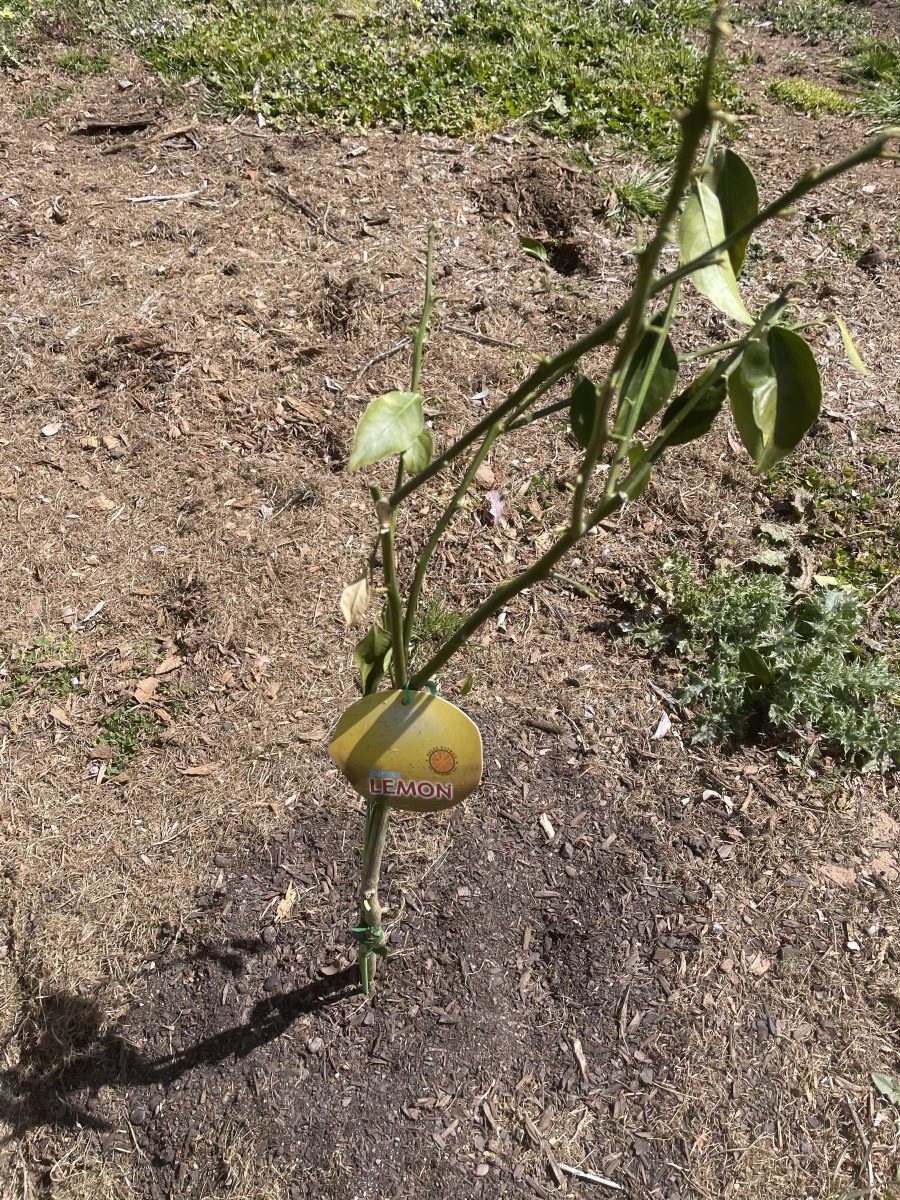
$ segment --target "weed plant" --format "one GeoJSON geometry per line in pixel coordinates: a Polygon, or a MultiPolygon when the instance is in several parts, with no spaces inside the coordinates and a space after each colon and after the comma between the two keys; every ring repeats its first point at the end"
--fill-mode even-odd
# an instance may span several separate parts
{"type": "Polygon", "coordinates": [[[692,714],[692,740],[699,743],[768,737],[782,743],[782,754],[797,762],[810,762],[820,754],[867,771],[900,765],[900,677],[865,635],[866,609],[856,591],[818,585],[807,595],[794,594],[780,575],[750,574],[721,566],[703,578],[697,576],[688,557],[673,554],[662,565],[662,578],[652,598],[654,609],[625,624],[630,635],[645,646],[674,655],[687,674],[676,695],[692,714]]]}

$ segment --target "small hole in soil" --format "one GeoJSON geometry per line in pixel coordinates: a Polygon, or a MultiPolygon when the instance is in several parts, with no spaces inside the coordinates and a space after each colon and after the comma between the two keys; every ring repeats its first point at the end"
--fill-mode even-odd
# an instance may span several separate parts
{"type": "Polygon", "coordinates": [[[581,245],[577,242],[560,240],[548,244],[548,263],[558,273],[567,276],[571,276],[588,270],[588,265],[584,258],[581,245]]]}

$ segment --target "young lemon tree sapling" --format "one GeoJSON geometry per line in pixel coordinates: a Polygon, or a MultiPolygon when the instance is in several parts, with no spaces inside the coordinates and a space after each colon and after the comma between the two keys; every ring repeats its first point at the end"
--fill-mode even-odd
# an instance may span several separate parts
{"type": "Polygon", "coordinates": [[[437,674],[483,624],[523,590],[544,579],[593,527],[639,497],[666,454],[707,434],[727,403],[742,443],[758,472],[767,472],[800,443],[820,413],[822,392],[816,360],[800,329],[835,319],[850,360],[861,372],[865,370],[841,318],[825,317],[799,324],[790,320],[789,287],[758,313],[746,306],[738,281],[751,236],[814,189],[868,161],[896,157],[889,149],[900,131],[889,129],[842,161],[807,172],[767,206],[760,207],[757,184],[747,163],[732,149],[718,144],[718,131],[726,118],[714,109],[711,98],[716,60],[727,29],[720,4],[711,26],[704,75],[694,104],[680,116],[680,142],[669,190],[653,236],[637,256],[636,275],[629,298],[605,320],[552,357],[541,358],[527,377],[482,419],[435,454],[434,435],[425,423],[421,377],[423,355],[434,299],[432,284],[435,231],[428,233],[423,310],[414,339],[409,390],[381,395],[369,403],[357,425],[348,470],[357,471],[397,458],[392,491],[371,486],[377,531],[365,571],[344,589],[340,604],[348,625],[361,621],[371,604],[370,582],[381,560],[383,606],[353,651],[363,695],[338,721],[330,746],[333,758],[367,805],[358,923],[355,928],[363,990],[368,991],[374,957],[387,954],[377,883],[391,807],[427,812],[456,805],[479,785],[482,767],[481,738],[469,717],[434,693],[437,674]],[[570,516],[551,544],[532,564],[494,589],[422,662],[409,661],[416,616],[431,558],[496,441],[526,426],[553,419],[566,419],[582,454],[571,485],[570,516]],[[445,473],[456,485],[401,587],[397,565],[396,528],[406,500],[445,473]],[[736,326],[728,342],[680,356],[671,335],[685,279],[736,326]],[[611,347],[612,363],[604,377],[595,379],[577,371],[584,356],[601,346],[611,347]],[[681,265],[660,274],[660,253],[677,238],[681,265]]]}

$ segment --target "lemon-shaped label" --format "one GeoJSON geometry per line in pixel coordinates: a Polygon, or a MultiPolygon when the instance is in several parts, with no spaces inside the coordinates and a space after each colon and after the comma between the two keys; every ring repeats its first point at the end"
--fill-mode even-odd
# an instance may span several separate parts
{"type": "Polygon", "coordinates": [[[368,695],[355,703],[340,717],[329,744],[329,753],[356,792],[365,797],[394,807],[419,812],[436,811],[455,806],[478,787],[483,764],[481,735],[476,725],[454,705],[427,692],[406,692],[398,690],[368,695]]]}

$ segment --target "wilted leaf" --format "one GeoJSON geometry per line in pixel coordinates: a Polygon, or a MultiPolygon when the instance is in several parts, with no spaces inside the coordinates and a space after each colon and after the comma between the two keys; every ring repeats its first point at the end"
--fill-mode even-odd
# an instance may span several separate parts
{"type": "Polygon", "coordinates": [[[154,674],[158,676],[170,673],[182,666],[182,659],[176,655],[167,655],[156,668],[154,674]]]}
{"type": "MultiPolygon", "coordinates": [[[[679,240],[682,263],[688,263],[706,253],[725,239],[725,229],[722,211],[717,195],[703,181],[698,181],[683,210],[679,232],[679,240]]],[[[723,254],[723,261],[694,272],[690,277],[698,291],[726,315],[743,324],[752,325],[753,319],[745,307],[740,296],[732,263],[727,254],[723,254]]]]}
{"type": "Polygon", "coordinates": [[[840,332],[846,356],[851,365],[863,376],[869,376],[871,372],[861,358],[856,348],[849,330],[842,318],[834,313],[834,319],[840,332]]]}
{"type": "Polygon", "coordinates": [[[93,502],[94,506],[104,511],[111,511],[116,507],[116,503],[104,494],[99,494],[93,498],[93,502]]]}
{"type": "Polygon", "coordinates": [[[284,896],[277,904],[274,917],[274,921],[278,923],[288,918],[292,912],[297,894],[293,882],[289,882],[284,896]]]}
{"type": "MultiPolygon", "coordinates": [[[[755,217],[759,209],[758,187],[752,171],[743,158],[731,149],[723,146],[716,154],[712,179],[712,186],[720,206],[725,234],[729,235],[755,217]]],[[[728,252],[733,272],[738,276],[745,257],[749,236],[730,246],[728,252]]]]}
{"type": "Polygon", "coordinates": [[[391,635],[379,622],[373,622],[372,626],[354,648],[352,658],[359,671],[363,695],[368,695],[376,691],[379,683],[388,668],[391,656],[391,635]]]}
{"type": "Polygon", "coordinates": [[[152,701],[155,693],[160,681],[156,677],[150,676],[139,680],[134,690],[133,697],[138,704],[147,704],[152,701]]]}
{"type": "Polygon", "coordinates": [[[573,435],[578,443],[585,449],[589,445],[594,427],[598,404],[599,388],[586,375],[578,374],[571,396],[569,417],[573,435]]]}
{"type": "Polygon", "coordinates": [[[434,443],[431,429],[425,425],[403,455],[403,463],[405,470],[411,474],[416,474],[426,469],[430,464],[433,457],[434,443]]]}
{"type": "Polygon", "coordinates": [[[773,326],[763,335],[749,342],[728,384],[731,408],[739,434],[759,473],[768,471],[797,446],[818,416],[822,397],[819,373],[812,351],[798,334],[779,326],[773,326]]]}
{"type": "Polygon", "coordinates": [[[71,727],[71,719],[64,709],[58,706],[52,706],[49,710],[49,714],[57,723],[66,727],[71,727]]]}
{"type": "Polygon", "coordinates": [[[505,513],[506,505],[504,500],[500,492],[496,490],[489,490],[484,497],[492,523],[496,525],[503,519],[505,513]]]}
{"type": "MultiPolygon", "coordinates": [[[[635,428],[639,429],[661,410],[668,401],[676,384],[678,375],[678,359],[668,335],[666,335],[645,393],[638,422],[635,428]]],[[[662,314],[658,314],[644,334],[629,364],[619,403],[620,411],[631,402],[635,401],[643,386],[648,367],[657,349],[660,338],[659,326],[663,319],[662,314]]]]}
{"type": "Polygon", "coordinates": [[[363,574],[344,588],[340,598],[340,608],[346,624],[350,627],[357,622],[364,614],[368,605],[369,597],[368,580],[367,575],[363,574]]]}
{"type": "Polygon", "coordinates": [[[377,462],[394,454],[401,454],[407,451],[423,429],[424,422],[421,394],[395,391],[377,397],[367,406],[357,426],[347,470],[353,471],[377,462]]]}
{"type": "Polygon", "coordinates": [[[872,1073],[871,1077],[874,1085],[878,1092],[892,1104],[900,1108],[900,1077],[887,1075],[882,1073],[872,1073]]]}
{"type": "Polygon", "coordinates": [[[784,524],[762,521],[759,526],[759,534],[767,538],[772,542],[779,545],[793,545],[804,530],[798,527],[784,524]]]}
{"type": "Polygon", "coordinates": [[[769,569],[784,570],[788,564],[788,557],[784,550],[772,548],[760,549],[756,554],[747,559],[747,562],[759,566],[769,569]]]}
{"type": "Polygon", "coordinates": [[[671,730],[672,726],[670,718],[666,713],[662,713],[659,718],[656,726],[651,736],[653,740],[659,740],[666,736],[671,730]]]}
{"type": "Polygon", "coordinates": [[[219,762],[208,762],[210,763],[201,764],[185,767],[178,767],[179,772],[188,776],[207,776],[215,773],[220,769],[222,764],[219,762]]]}
{"type": "Polygon", "coordinates": [[[525,254],[538,260],[544,262],[548,262],[548,253],[546,247],[540,240],[530,237],[524,236],[520,236],[520,244],[525,254]]]}
{"type": "Polygon", "coordinates": [[[685,444],[702,436],[710,429],[724,402],[726,393],[726,384],[724,376],[708,384],[709,377],[715,369],[715,364],[709,364],[701,373],[669,406],[663,416],[658,436],[667,446],[685,444]],[[687,408],[691,408],[678,425],[673,427],[674,420],[687,408]]]}

